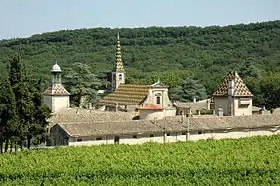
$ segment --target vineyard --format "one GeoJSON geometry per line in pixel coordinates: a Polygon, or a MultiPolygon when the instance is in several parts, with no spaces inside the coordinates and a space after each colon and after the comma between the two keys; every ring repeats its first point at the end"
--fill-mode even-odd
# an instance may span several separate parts
{"type": "Polygon", "coordinates": [[[246,138],[235,140],[212,140],[193,142],[186,142],[163,144],[157,144],[149,143],[142,145],[108,145],[89,147],[72,147],[49,149],[27,150],[16,153],[9,153],[0,155],[0,184],[3,185],[268,185],[280,183],[280,135],[276,135],[268,137],[258,137],[246,138]]]}

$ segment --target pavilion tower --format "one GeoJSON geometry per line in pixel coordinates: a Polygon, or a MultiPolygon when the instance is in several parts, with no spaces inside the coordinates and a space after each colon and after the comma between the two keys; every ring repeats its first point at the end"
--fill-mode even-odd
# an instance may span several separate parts
{"type": "Polygon", "coordinates": [[[118,32],[116,46],[115,62],[115,66],[112,72],[112,90],[113,90],[117,89],[120,84],[125,84],[125,71],[123,67],[122,57],[121,52],[121,48],[119,34],[118,32]]]}
{"type": "Polygon", "coordinates": [[[62,84],[61,79],[61,74],[62,72],[60,67],[56,62],[55,66],[54,64],[51,70],[52,77],[51,84],[45,92],[43,93],[44,97],[44,102],[47,106],[48,105],[52,112],[56,112],[61,108],[69,107],[69,97],[70,93],[66,90],[62,84]]]}

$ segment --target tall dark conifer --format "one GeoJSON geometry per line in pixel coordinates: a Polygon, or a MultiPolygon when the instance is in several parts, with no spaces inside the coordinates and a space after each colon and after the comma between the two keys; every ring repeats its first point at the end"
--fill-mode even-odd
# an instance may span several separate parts
{"type": "Polygon", "coordinates": [[[17,114],[15,97],[12,89],[8,81],[3,79],[0,83],[0,151],[2,154],[3,146],[3,142],[5,142],[5,153],[8,149],[8,145],[11,141],[10,142],[11,138],[13,138],[15,143],[17,138],[18,140],[17,135],[18,115],[17,114]]]}
{"type": "Polygon", "coordinates": [[[46,132],[47,121],[45,120],[50,116],[50,112],[44,105],[42,99],[42,94],[40,93],[40,89],[39,85],[35,83],[27,76],[26,71],[18,55],[16,55],[10,59],[10,68],[9,81],[15,95],[16,104],[17,110],[19,117],[20,123],[18,126],[18,138],[20,138],[22,142],[27,139],[27,147],[30,148],[31,140],[40,136],[41,136],[40,140],[37,140],[39,144],[43,140],[42,136],[44,136],[46,132]]]}

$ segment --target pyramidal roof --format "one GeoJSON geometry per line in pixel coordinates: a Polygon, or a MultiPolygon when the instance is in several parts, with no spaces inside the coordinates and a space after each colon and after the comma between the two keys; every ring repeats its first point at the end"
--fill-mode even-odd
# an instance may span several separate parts
{"type": "Polygon", "coordinates": [[[57,95],[61,96],[70,95],[70,93],[66,90],[62,84],[53,84],[49,86],[47,90],[42,94],[45,95],[57,95]]]}
{"type": "Polygon", "coordinates": [[[233,96],[238,97],[252,97],[253,95],[244,83],[242,79],[239,77],[238,73],[234,71],[235,72],[230,72],[224,79],[223,81],[216,90],[213,94],[213,96],[228,96],[228,93],[229,81],[233,81],[234,83],[234,89],[233,96]]]}

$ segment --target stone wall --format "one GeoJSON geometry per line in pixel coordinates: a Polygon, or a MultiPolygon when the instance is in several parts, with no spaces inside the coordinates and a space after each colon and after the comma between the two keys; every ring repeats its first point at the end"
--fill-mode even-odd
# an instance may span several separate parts
{"type": "Polygon", "coordinates": [[[175,142],[180,141],[187,141],[189,140],[194,141],[198,140],[217,139],[225,139],[230,138],[234,139],[238,138],[256,136],[261,136],[268,135],[279,134],[280,132],[279,128],[273,127],[264,127],[266,128],[244,129],[239,129],[241,130],[235,129],[236,130],[230,129],[226,130],[206,131],[191,131],[189,135],[186,131],[180,132],[176,132],[154,133],[141,134],[123,135],[119,136],[119,141],[115,143],[114,136],[108,136],[88,137],[72,138],[74,137],[69,138],[69,146],[86,146],[106,144],[112,144],[116,143],[123,144],[140,144],[148,142],[165,143],[175,142]]]}

